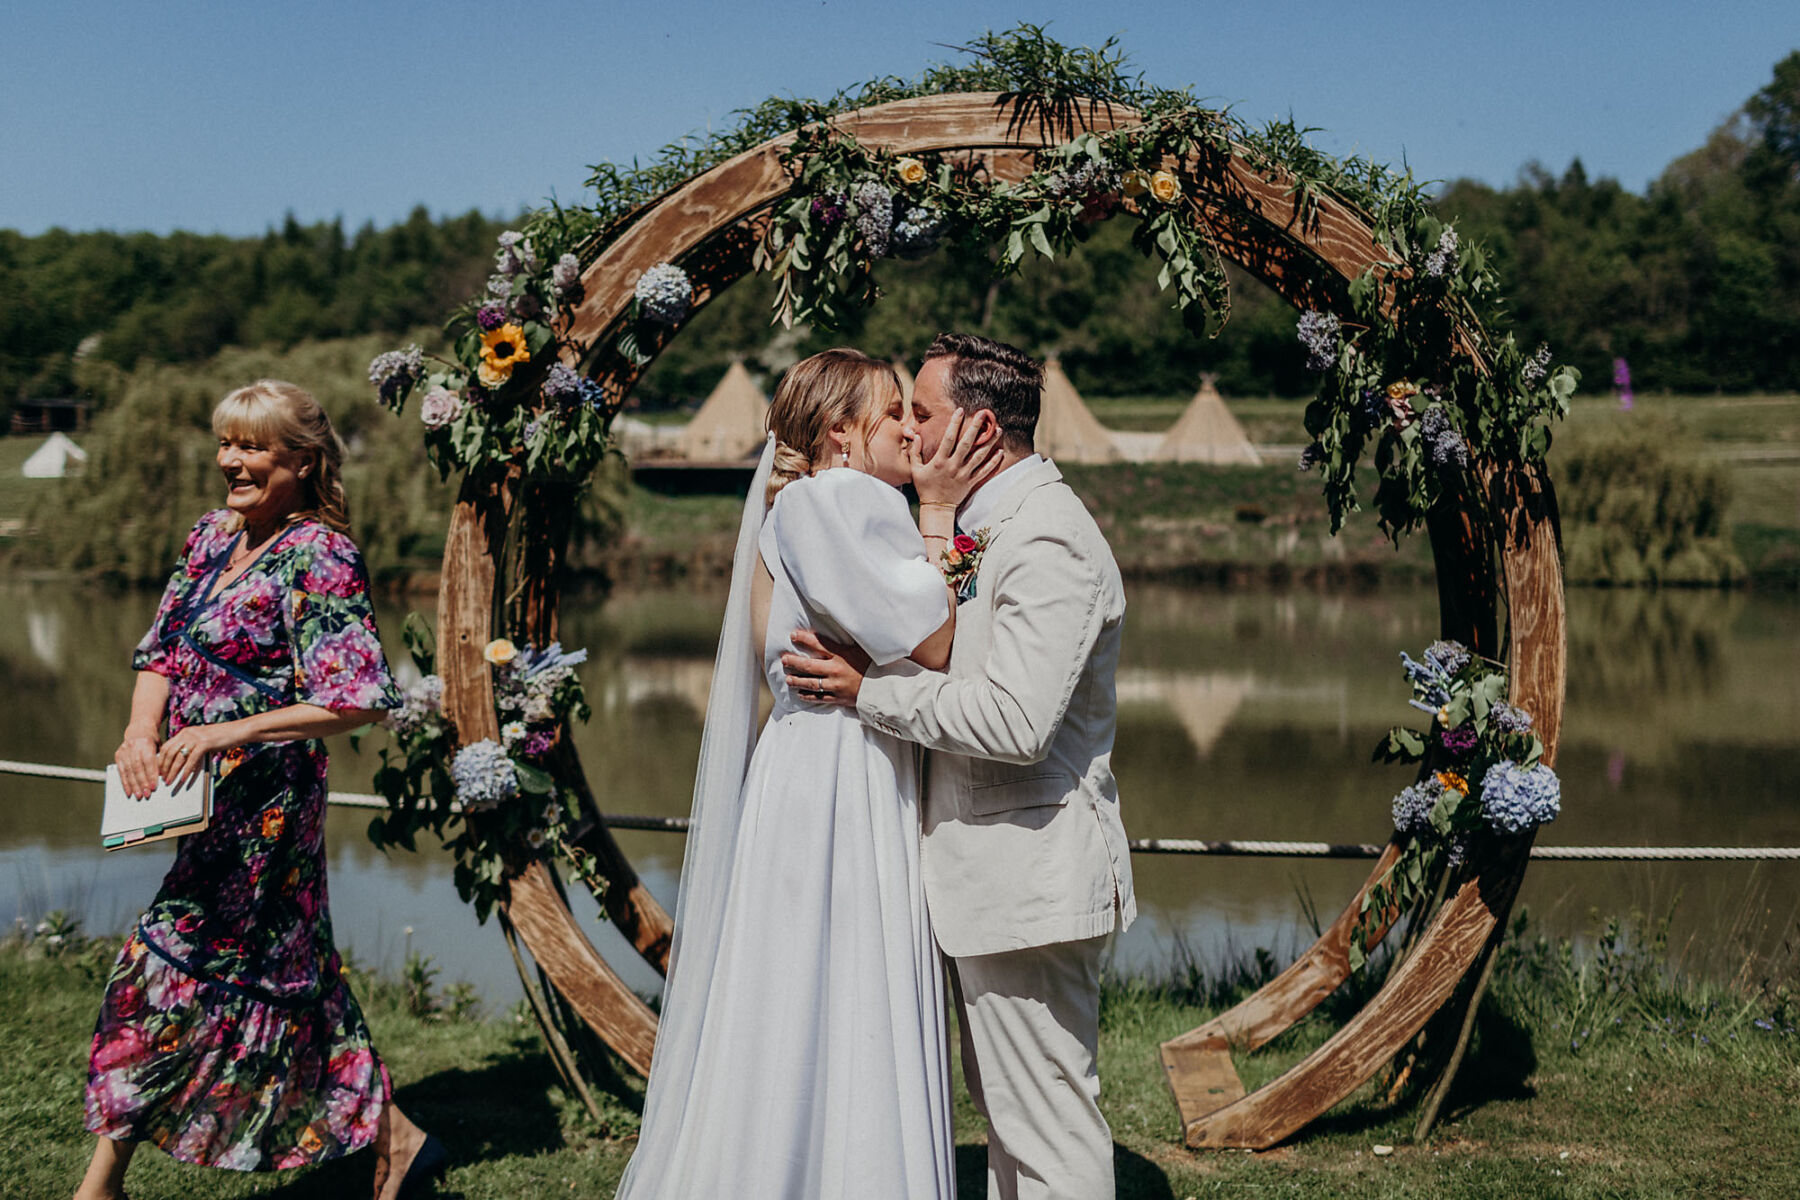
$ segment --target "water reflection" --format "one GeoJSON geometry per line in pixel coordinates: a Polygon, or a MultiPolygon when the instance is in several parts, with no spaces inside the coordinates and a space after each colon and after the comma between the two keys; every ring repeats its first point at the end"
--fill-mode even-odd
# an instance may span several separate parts
{"type": "MultiPolygon", "coordinates": [[[[1369,750],[1389,724],[1411,720],[1395,655],[1435,635],[1435,601],[1429,589],[1353,594],[1239,592],[1143,586],[1132,588],[1119,680],[1120,724],[1115,764],[1134,836],[1376,841],[1385,837],[1387,800],[1406,780],[1403,769],[1370,766],[1369,750]]],[[[1800,603],[1792,596],[1578,591],[1570,596],[1570,702],[1561,761],[1566,813],[1543,839],[1558,844],[1800,844],[1800,817],[1784,781],[1800,740],[1800,603]]],[[[583,675],[595,712],[575,738],[601,804],[611,811],[679,815],[687,811],[723,594],[714,590],[634,592],[597,605],[565,605],[564,642],[591,650],[583,675]]],[[[0,758],[95,766],[108,760],[129,708],[129,652],[149,617],[154,598],[48,585],[0,585],[10,620],[0,625],[0,758]]],[[[1124,967],[1163,966],[1184,946],[1202,957],[1261,944],[1286,952],[1305,941],[1300,896],[1309,893],[1328,920],[1367,870],[1362,863],[1137,857],[1142,920],[1117,948],[1124,967]]],[[[517,995],[504,945],[457,900],[442,851],[382,854],[363,836],[369,814],[335,809],[328,820],[332,901],[339,939],[365,961],[397,964],[404,928],[450,979],[467,978],[500,1004],[517,995]]],[[[90,928],[120,929],[152,894],[172,852],[159,847],[106,855],[94,847],[97,787],[5,777],[0,816],[0,921],[65,907],[85,915],[90,928]]],[[[1527,879],[1523,900],[1561,929],[1583,929],[1589,909],[1659,908],[1684,895],[1677,931],[1704,935],[1748,905],[1747,878],[1765,889],[1757,904],[1782,925],[1800,899],[1800,864],[1538,864],[1527,879]]],[[[672,904],[683,841],[672,834],[622,833],[621,842],[663,903],[672,904]]],[[[576,903],[596,942],[635,987],[652,990],[656,981],[591,909],[576,903]]],[[[375,756],[334,747],[333,787],[368,791],[375,756]]],[[[384,606],[379,615],[397,664],[402,611],[384,606]]]]}

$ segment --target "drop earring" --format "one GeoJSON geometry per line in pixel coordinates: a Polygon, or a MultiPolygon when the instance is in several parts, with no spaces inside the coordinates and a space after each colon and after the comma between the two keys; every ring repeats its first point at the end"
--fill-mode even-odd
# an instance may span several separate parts
{"type": "Polygon", "coordinates": [[[849,456],[847,444],[843,444],[840,448],[841,465],[847,467],[849,464],[849,456]]]}

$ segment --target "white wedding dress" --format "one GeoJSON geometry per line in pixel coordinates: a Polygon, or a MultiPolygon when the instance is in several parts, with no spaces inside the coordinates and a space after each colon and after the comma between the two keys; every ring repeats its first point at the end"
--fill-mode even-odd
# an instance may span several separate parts
{"type": "Polygon", "coordinates": [[[898,661],[942,623],[948,610],[945,589],[899,492],[860,471],[837,467],[786,485],[764,519],[760,501],[770,456],[765,452],[746,510],[709,710],[664,1007],[639,1143],[617,1194],[630,1200],[743,1197],[749,1200],[953,1200],[955,1190],[942,972],[926,913],[919,867],[919,760],[917,748],[864,726],[851,709],[809,706],[788,691],[779,659],[796,627],[860,645],[877,664],[898,661]],[[759,550],[774,582],[766,635],[760,648],[750,632],[748,580],[759,550]],[[773,710],[745,763],[754,720],[756,670],[774,694],[773,710]]]}

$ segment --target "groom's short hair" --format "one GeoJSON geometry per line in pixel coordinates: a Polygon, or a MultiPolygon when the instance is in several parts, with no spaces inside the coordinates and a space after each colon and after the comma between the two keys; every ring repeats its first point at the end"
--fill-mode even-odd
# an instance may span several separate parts
{"type": "Polygon", "coordinates": [[[1043,365],[1013,345],[973,335],[941,332],[927,350],[923,359],[950,358],[947,374],[947,393],[952,403],[967,413],[986,408],[993,412],[1001,431],[1003,442],[1016,451],[1032,451],[1040,411],[1043,376],[1043,365]]]}

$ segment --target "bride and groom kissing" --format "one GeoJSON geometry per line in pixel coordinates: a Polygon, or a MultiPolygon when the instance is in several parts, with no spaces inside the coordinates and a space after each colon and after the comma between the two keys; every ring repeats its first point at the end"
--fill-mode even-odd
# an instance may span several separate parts
{"type": "Polygon", "coordinates": [[[1100,1200],[1114,1195],[1111,1133],[1098,1107],[1099,961],[1105,939],[1135,916],[1129,857],[1110,765],[1124,596],[1117,566],[1100,530],[1051,462],[1033,451],[1043,368],[1019,349],[976,336],[941,334],[927,352],[909,404],[890,365],[845,348],[817,354],[787,371],[768,412],[770,435],[745,506],[706,719],[661,1021],[638,1145],[618,1190],[619,1197],[952,1200],[956,1196],[944,976],[954,993],[965,1083],[988,1124],[989,1200],[1100,1200]],[[756,727],[762,686],[775,700],[759,736],[756,727]],[[911,482],[920,502],[916,525],[899,487],[911,482]]]}

